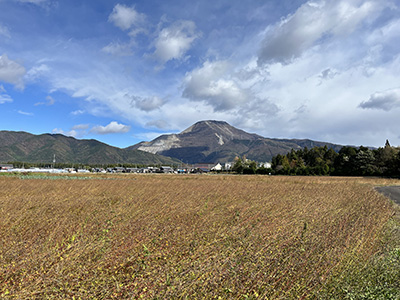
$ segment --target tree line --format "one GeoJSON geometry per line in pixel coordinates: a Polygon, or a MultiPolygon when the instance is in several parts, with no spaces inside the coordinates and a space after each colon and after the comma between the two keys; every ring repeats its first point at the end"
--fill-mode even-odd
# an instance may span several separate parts
{"type": "Polygon", "coordinates": [[[233,171],[244,174],[262,174],[291,175],[322,175],[345,176],[381,176],[396,177],[400,176],[400,148],[391,146],[387,140],[385,146],[377,149],[372,149],[362,146],[358,148],[344,145],[338,153],[326,146],[322,147],[307,148],[296,150],[292,150],[288,153],[284,155],[279,154],[272,158],[272,165],[269,170],[263,167],[258,168],[256,163],[245,159],[237,159],[233,167],[233,171]]]}

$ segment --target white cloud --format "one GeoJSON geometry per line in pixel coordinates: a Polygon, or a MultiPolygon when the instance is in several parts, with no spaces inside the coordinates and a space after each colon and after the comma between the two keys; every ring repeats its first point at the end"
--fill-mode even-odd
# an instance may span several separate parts
{"type": "Polygon", "coordinates": [[[139,25],[144,21],[145,17],[143,14],[137,12],[134,7],[129,7],[122,4],[117,4],[114,8],[112,13],[111,13],[109,17],[109,21],[113,23],[115,25],[123,30],[128,30],[135,26],[139,25]]]}
{"type": "Polygon", "coordinates": [[[23,77],[26,73],[26,71],[24,67],[16,62],[12,60],[10,60],[6,54],[3,54],[0,58],[0,81],[2,81],[13,84],[18,88],[23,89],[24,85],[23,81],[23,77]]]}
{"type": "Polygon", "coordinates": [[[395,56],[400,52],[400,43],[397,42],[400,38],[400,19],[396,19],[390,21],[382,27],[378,27],[365,38],[365,42],[370,48],[369,55],[366,59],[366,63],[372,62],[376,62],[383,63],[395,56]]]}
{"type": "Polygon", "coordinates": [[[29,116],[33,116],[34,114],[30,112],[26,112],[21,110],[18,110],[18,113],[24,115],[29,116]]]}
{"type": "Polygon", "coordinates": [[[52,0],[13,0],[20,3],[25,3],[39,6],[40,7],[47,10],[59,4],[56,1],[52,0]]]}
{"type": "Polygon", "coordinates": [[[162,29],[159,33],[157,38],[155,42],[155,49],[154,55],[157,59],[163,63],[165,63],[170,60],[174,59],[178,60],[183,58],[188,50],[191,48],[192,44],[196,39],[200,37],[200,33],[196,31],[196,26],[194,22],[190,21],[177,21],[169,27],[162,29]]]}
{"type": "Polygon", "coordinates": [[[72,129],[75,130],[85,130],[89,129],[90,126],[87,124],[80,124],[73,126],[72,129]]]}
{"type": "Polygon", "coordinates": [[[79,66],[72,60],[62,64],[57,64],[52,68],[56,71],[46,78],[50,83],[53,91],[58,91],[66,93],[81,103],[80,108],[71,112],[71,115],[76,116],[81,115],[85,113],[103,117],[118,116],[133,119],[137,118],[140,111],[132,104],[132,97],[127,97],[126,94],[134,94],[138,89],[135,80],[121,72],[119,68],[105,67],[100,64],[93,64],[89,56],[85,59],[79,61],[79,66]]]}
{"type": "Polygon", "coordinates": [[[73,137],[78,138],[82,137],[88,134],[88,130],[90,126],[87,124],[77,124],[79,125],[75,125],[68,131],[64,131],[64,130],[60,128],[56,128],[52,130],[52,133],[62,134],[64,135],[73,137]]]}
{"type": "Polygon", "coordinates": [[[399,108],[400,106],[400,88],[396,88],[381,92],[377,92],[371,95],[369,99],[368,100],[361,103],[360,103],[359,107],[363,108],[364,109],[376,109],[380,110],[389,111],[395,108],[399,108]]]}
{"type": "Polygon", "coordinates": [[[161,108],[162,105],[164,105],[165,101],[162,99],[158,97],[154,96],[154,97],[143,98],[135,97],[135,103],[136,107],[143,111],[149,112],[157,109],[161,108]]]}
{"type": "Polygon", "coordinates": [[[7,102],[13,102],[13,100],[7,93],[7,92],[3,86],[4,85],[0,85],[0,104],[3,104],[7,102]]]}
{"type": "Polygon", "coordinates": [[[45,64],[41,64],[33,67],[27,72],[24,78],[28,81],[32,82],[43,76],[47,74],[49,74],[50,70],[49,66],[45,64]]]}
{"type": "Polygon", "coordinates": [[[125,43],[113,42],[102,48],[102,51],[106,53],[118,56],[129,56],[133,55],[132,47],[132,43],[125,43]]]}
{"type": "Polygon", "coordinates": [[[6,37],[7,38],[11,38],[11,36],[9,30],[6,26],[2,26],[0,23],[0,36],[6,37]]]}
{"type": "Polygon", "coordinates": [[[397,20],[393,20],[383,27],[384,28],[379,29],[379,33],[381,33],[377,36],[374,31],[374,33],[372,36],[372,40],[375,36],[376,37],[378,38],[377,42],[381,41],[382,38],[385,39],[385,42],[392,41],[399,38],[400,36],[400,19],[395,19],[397,20]]]}
{"type": "MultiPolygon", "coordinates": [[[[355,145],[359,144],[378,146],[374,141],[385,129],[377,124],[387,124],[394,119],[395,112],[383,115],[383,111],[359,109],[361,100],[367,99],[377,90],[384,91],[393,86],[398,86],[398,72],[400,65],[400,58],[381,66],[374,64],[375,72],[369,75],[365,75],[364,56],[358,57],[353,50],[345,45],[344,49],[333,48],[328,51],[318,51],[306,53],[300,58],[287,65],[273,64],[268,67],[269,74],[267,82],[254,85],[253,91],[257,90],[259,95],[267,95],[268,99],[280,108],[277,117],[272,119],[266,114],[257,115],[258,109],[254,109],[255,114],[247,116],[254,122],[259,121],[264,127],[256,131],[265,136],[282,137],[306,138],[355,145]],[[346,55],[341,55],[343,50],[346,55]],[[354,52],[348,56],[349,52],[354,52]],[[375,124],[371,129],[371,124],[375,124]]],[[[357,44],[356,48],[368,55],[364,45],[357,44]]]]}
{"type": "Polygon", "coordinates": [[[67,136],[76,137],[78,136],[78,132],[74,130],[67,131],[67,132],[59,128],[54,128],[52,131],[53,134],[61,134],[67,136]]]}
{"type": "Polygon", "coordinates": [[[18,2],[26,3],[30,3],[38,5],[40,5],[46,2],[48,2],[48,0],[15,0],[18,2]]]}
{"type": "Polygon", "coordinates": [[[85,113],[85,111],[81,110],[74,110],[76,111],[72,111],[71,114],[71,115],[75,116],[80,115],[85,113]]]}
{"type": "Polygon", "coordinates": [[[53,97],[49,96],[46,97],[46,102],[39,102],[35,103],[35,106],[44,105],[45,105],[49,106],[54,105],[55,101],[53,97]]]}
{"type": "Polygon", "coordinates": [[[112,41],[107,45],[102,48],[102,52],[113,55],[118,56],[133,56],[134,54],[133,47],[137,46],[135,39],[138,34],[147,34],[147,28],[145,28],[146,22],[146,15],[138,12],[135,10],[134,6],[130,7],[121,4],[117,4],[110,15],[108,21],[112,23],[116,26],[125,31],[129,30],[128,34],[129,42],[119,41],[112,41]]]}
{"type": "MultiPolygon", "coordinates": [[[[144,132],[146,133],[142,133],[133,135],[131,136],[140,141],[150,141],[155,139],[161,135],[162,134],[159,132],[144,132]]],[[[174,132],[164,132],[165,133],[161,133],[163,134],[169,134],[174,132]]],[[[150,126],[153,127],[155,126],[150,126]]],[[[162,129],[164,128],[159,128],[162,129]]]]}
{"type": "MultiPolygon", "coordinates": [[[[146,124],[147,127],[154,127],[160,129],[168,129],[170,125],[169,124],[169,123],[164,120],[159,119],[157,120],[153,120],[147,123],[146,124]]],[[[157,135],[155,136],[154,137],[155,133],[152,133],[153,138],[150,139],[157,137],[157,135]]]]}
{"type": "Polygon", "coordinates": [[[229,63],[225,61],[220,61],[212,62],[206,61],[201,68],[196,69],[186,75],[183,96],[184,97],[194,101],[204,101],[214,108],[217,111],[229,110],[243,104],[246,100],[250,100],[246,91],[242,89],[232,76],[229,74],[234,72],[233,71],[229,63]]]}
{"type": "Polygon", "coordinates": [[[267,63],[281,62],[285,64],[290,63],[293,59],[298,57],[315,45],[323,43],[327,40],[348,35],[355,31],[365,21],[370,21],[389,4],[381,1],[371,0],[372,1],[350,0],[326,1],[320,0],[318,1],[309,1],[301,6],[293,15],[289,15],[278,24],[267,29],[263,43],[259,53],[258,61],[260,65],[267,63]]]}
{"type": "Polygon", "coordinates": [[[338,75],[338,72],[335,71],[330,68],[323,70],[320,75],[319,77],[323,80],[327,80],[332,79],[337,75],[338,75]]]}
{"type": "Polygon", "coordinates": [[[70,136],[77,137],[82,137],[87,135],[90,126],[87,124],[77,124],[79,125],[74,125],[69,132],[68,132],[70,136]]]}
{"type": "Polygon", "coordinates": [[[13,102],[13,100],[9,95],[5,94],[0,94],[0,104],[3,104],[7,102],[13,102]]]}
{"type": "Polygon", "coordinates": [[[101,134],[101,135],[105,134],[124,133],[129,132],[130,128],[130,126],[120,124],[114,121],[113,121],[108,124],[109,125],[103,126],[99,125],[94,127],[89,131],[96,134],[101,134]]]}
{"type": "MultiPolygon", "coordinates": [[[[29,84],[49,85],[49,95],[54,91],[70,95],[72,103],[77,105],[70,115],[91,114],[97,117],[113,118],[119,123],[123,120],[129,120],[140,126],[170,130],[182,129],[201,119],[221,119],[249,131],[272,137],[300,137],[356,144],[364,137],[366,143],[379,134],[371,132],[371,139],[365,133],[370,123],[387,124],[398,111],[396,101],[386,102],[378,99],[389,99],[385,92],[399,86],[400,54],[398,11],[383,11],[390,1],[368,0],[349,0],[321,1],[309,1],[277,23],[260,33],[260,18],[257,25],[247,18],[245,24],[233,19],[237,27],[221,22],[217,25],[204,23],[209,21],[183,21],[167,23],[163,19],[154,33],[156,26],[147,26],[150,33],[133,42],[133,38],[143,30],[144,25],[135,8],[118,4],[110,15],[108,29],[120,31],[110,23],[125,31],[114,40],[85,43],[77,38],[65,41],[50,37],[40,50],[12,55],[23,58],[25,66],[34,66],[19,81],[29,84]],[[144,59],[145,52],[161,64],[175,60],[184,60],[191,55],[200,54],[175,68],[167,68],[155,73],[152,60],[144,59]],[[102,51],[121,57],[104,59],[104,54],[97,50],[105,45],[102,51]],[[200,28],[206,37],[199,44],[200,28]],[[217,30],[221,24],[227,25],[223,30],[217,30]],[[200,47],[192,52],[195,43],[200,47]],[[212,26],[213,32],[207,31],[212,26]]],[[[8,73],[6,82],[16,84],[18,76],[13,77],[8,73]]],[[[0,102],[6,103],[13,100],[4,92],[0,102]]],[[[262,24],[277,18],[266,13],[262,24]]],[[[69,134],[79,135],[79,128],[70,128],[69,134]]],[[[111,123],[106,126],[95,126],[98,130],[105,132],[111,123]]],[[[191,18],[191,16],[170,15],[167,17],[191,18]]],[[[82,130],[90,132],[91,127],[82,130]]]]}
{"type": "Polygon", "coordinates": [[[53,105],[55,102],[54,98],[50,96],[48,96],[46,97],[47,103],[47,105],[53,105]]]}

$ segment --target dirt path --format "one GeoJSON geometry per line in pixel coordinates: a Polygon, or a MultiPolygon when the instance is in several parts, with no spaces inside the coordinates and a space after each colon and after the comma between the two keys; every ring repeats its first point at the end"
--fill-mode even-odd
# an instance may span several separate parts
{"type": "Polygon", "coordinates": [[[384,186],[382,187],[376,187],[376,190],[392,200],[397,204],[400,205],[400,186],[384,186]]]}

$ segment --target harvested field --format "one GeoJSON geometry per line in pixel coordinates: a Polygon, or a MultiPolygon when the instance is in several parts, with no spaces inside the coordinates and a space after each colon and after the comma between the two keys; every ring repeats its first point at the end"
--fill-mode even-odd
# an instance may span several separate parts
{"type": "Polygon", "coordinates": [[[88,177],[81,180],[26,178],[0,176],[0,297],[14,299],[134,299],[138,298],[151,299],[257,299],[283,299],[312,298],[333,275],[343,272],[354,264],[369,258],[378,250],[383,229],[393,214],[393,205],[373,188],[377,184],[395,184],[400,182],[378,179],[310,177],[231,176],[124,175],[111,177],[88,177]]]}

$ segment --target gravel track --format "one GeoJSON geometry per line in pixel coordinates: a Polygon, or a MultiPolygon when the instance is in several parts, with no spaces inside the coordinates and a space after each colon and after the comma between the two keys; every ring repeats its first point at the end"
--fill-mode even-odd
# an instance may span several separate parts
{"type": "Polygon", "coordinates": [[[383,186],[381,187],[376,187],[376,190],[392,200],[397,204],[400,205],[400,186],[383,186]]]}

